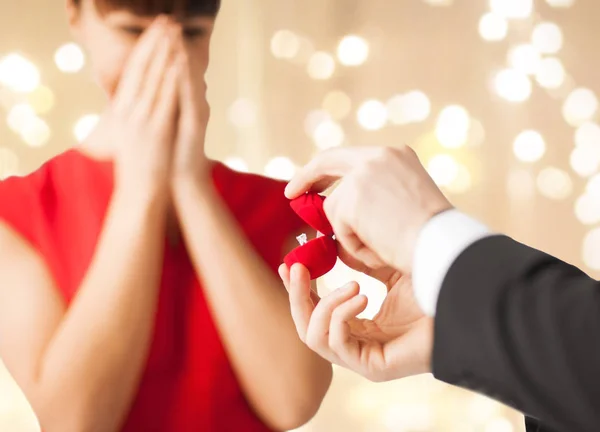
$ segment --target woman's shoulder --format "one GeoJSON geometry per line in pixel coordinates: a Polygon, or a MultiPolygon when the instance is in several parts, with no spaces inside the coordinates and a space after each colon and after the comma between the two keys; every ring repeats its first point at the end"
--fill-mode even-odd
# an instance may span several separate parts
{"type": "Polygon", "coordinates": [[[0,181],[0,220],[5,224],[26,237],[37,236],[47,223],[52,222],[60,206],[66,203],[77,199],[78,195],[85,192],[91,176],[98,176],[94,172],[96,163],[87,158],[76,150],[70,149],[48,160],[38,168],[27,175],[10,177],[0,181]]]}
{"type": "Polygon", "coordinates": [[[12,176],[0,181],[0,209],[3,207],[17,207],[21,204],[25,204],[27,200],[47,198],[47,195],[58,190],[63,190],[67,187],[76,187],[79,182],[71,181],[78,177],[81,181],[81,173],[90,171],[85,166],[91,163],[78,151],[74,149],[70,149],[51,158],[45,162],[35,170],[25,175],[18,175],[12,176]],[[17,201],[11,201],[11,199],[17,199],[17,201]]]}
{"type": "Polygon", "coordinates": [[[259,211],[263,213],[270,210],[277,212],[287,211],[289,208],[289,201],[285,198],[284,193],[286,182],[254,173],[244,172],[237,171],[221,163],[217,163],[214,170],[214,177],[215,185],[223,198],[235,212],[242,211],[247,214],[252,212],[259,211]]]}
{"type": "Polygon", "coordinates": [[[234,215],[250,235],[264,238],[268,237],[276,241],[280,236],[282,241],[295,234],[306,225],[291,208],[289,202],[284,193],[287,182],[257,174],[236,171],[222,164],[218,164],[215,168],[215,184],[234,215]]]}
{"type": "Polygon", "coordinates": [[[250,172],[243,172],[235,170],[222,163],[215,163],[214,174],[215,183],[218,189],[223,192],[234,197],[256,198],[261,197],[275,199],[282,202],[286,202],[283,192],[286,186],[286,182],[259,174],[250,172]]]}
{"type": "Polygon", "coordinates": [[[39,168],[25,175],[14,175],[6,178],[0,181],[0,218],[8,211],[28,213],[32,204],[36,201],[39,201],[38,197],[45,189],[50,180],[50,171],[51,160],[41,165],[39,168]]]}

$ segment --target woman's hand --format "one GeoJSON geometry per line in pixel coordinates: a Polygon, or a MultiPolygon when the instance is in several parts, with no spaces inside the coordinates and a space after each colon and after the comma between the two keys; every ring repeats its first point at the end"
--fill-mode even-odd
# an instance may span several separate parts
{"type": "Polygon", "coordinates": [[[190,56],[182,42],[179,47],[183,60],[183,73],[178,87],[180,100],[179,111],[178,132],[177,136],[173,172],[175,185],[180,181],[189,181],[204,185],[211,179],[210,172],[211,164],[205,153],[205,137],[210,113],[210,109],[206,97],[207,87],[203,76],[205,71],[194,56],[190,56]]]}
{"type": "Polygon", "coordinates": [[[127,196],[167,194],[176,129],[177,112],[179,104],[179,82],[182,76],[184,61],[177,48],[182,43],[177,27],[166,18],[161,17],[156,20],[148,31],[144,33],[131,56],[112,103],[87,143],[92,147],[114,143],[115,177],[117,191],[125,191],[127,196]]]}
{"type": "Polygon", "coordinates": [[[292,314],[300,339],[314,351],[329,361],[352,370],[373,381],[386,381],[429,372],[433,333],[433,321],[422,313],[413,296],[411,279],[388,267],[375,270],[367,267],[342,250],[340,254],[341,260],[351,267],[383,282],[389,291],[379,312],[372,320],[358,319],[357,315],[364,311],[367,305],[367,298],[359,293],[358,283],[352,282],[326,296],[316,303],[311,299],[310,278],[308,271],[301,265],[294,265],[290,272],[284,264],[280,268],[280,274],[289,293],[292,314]]]}

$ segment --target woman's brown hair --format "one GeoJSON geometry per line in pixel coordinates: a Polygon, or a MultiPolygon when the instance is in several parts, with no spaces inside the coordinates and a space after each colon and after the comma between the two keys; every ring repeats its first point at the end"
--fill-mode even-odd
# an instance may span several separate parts
{"type": "MultiPolygon", "coordinates": [[[[94,2],[100,12],[105,12],[111,10],[126,10],[141,16],[156,16],[161,14],[174,15],[179,17],[192,16],[216,16],[219,10],[221,0],[88,0],[94,2]]],[[[83,0],[73,0],[76,5],[80,5],[83,0]]]]}

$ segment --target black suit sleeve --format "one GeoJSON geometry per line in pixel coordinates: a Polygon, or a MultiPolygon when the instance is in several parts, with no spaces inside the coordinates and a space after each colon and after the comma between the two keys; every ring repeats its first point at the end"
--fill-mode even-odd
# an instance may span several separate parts
{"type": "Polygon", "coordinates": [[[525,420],[526,432],[557,432],[556,430],[552,430],[542,424],[542,423],[535,419],[529,418],[526,417],[525,420]]]}
{"type": "Polygon", "coordinates": [[[505,236],[495,236],[478,241],[459,256],[450,269],[443,283],[436,310],[433,372],[437,379],[485,394],[503,402],[535,418],[542,419],[544,424],[556,430],[572,432],[600,431],[600,284],[576,268],[546,254],[521,244],[505,236]]]}

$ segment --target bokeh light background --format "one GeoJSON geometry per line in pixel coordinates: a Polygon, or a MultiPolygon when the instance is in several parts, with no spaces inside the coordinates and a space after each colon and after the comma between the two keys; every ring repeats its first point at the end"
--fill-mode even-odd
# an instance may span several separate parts
{"type": "MultiPolygon", "coordinates": [[[[239,170],[250,170],[286,180],[318,150],[338,146],[412,144],[435,179],[458,207],[487,222],[490,226],[584,268],[595,277],[600,269],[600,131],[598,121],[598,49],[600,3],[589,0],[225,0],[214,39],[209,83],[212,114],[208,142],[209,153],[239,170]]],[[[0,6],[0,116],[0,173],[3,177],[28,173],[49,158],[85,139],[102,109],[103,97],[90,77],[84,54],[67,30],[61,2],[50,0],[21,0],[0,6]]],[[[320,413],[303,431],[410,432],[521,432],[523,419],[512,411],[484,397],[450,387],[425,376],[387,384],[371,384],[353,374],[336,368],[335,382],[320,413]]],[[[27,403],[5,370],[0,369],[0,431],[34,431],[39,429],[27,403]]],[[[341,265],[320,282],[323,293],[357,276],[341,265]]],[[[385,292],[380,284],[358,277],[371,301],[366,315],[374,314],[385,292]]]]}

